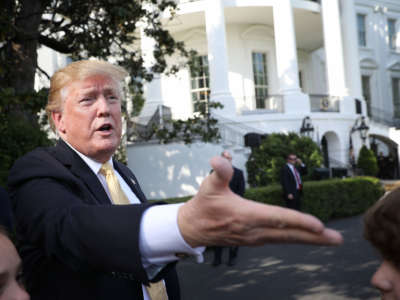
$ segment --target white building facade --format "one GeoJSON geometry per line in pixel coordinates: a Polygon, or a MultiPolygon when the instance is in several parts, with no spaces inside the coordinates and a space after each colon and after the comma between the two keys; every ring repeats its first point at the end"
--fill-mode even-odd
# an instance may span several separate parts
{"type": "MultiPolygon", "coordinates": [[[[203,101],[218,101],[224,105],[224,109],[213,111],[219,120],[222,139],[220,144],[208,144],[196,143],[190,146],[177,143],[166,145],[136,142],[128,146],[128,163],[139,179],[148,198],[161,198],[194,194],[210,168],[208,160],[225,149],[231,150],[234,158],[233,163],[244,170],[250,150],[244,143],[244,135],[251,132],[260,134],[296,132],[300,133],[303,122],[307,116],[315,131],[307,132],[323,149],[326,166],[349,167],[352,153],[356,155],[364,142],[378,153],[391,157],[396,161],[393,177],[398,176],[398,144],[400,140],[400,80],[400,2],[396,0],[323,0],[319,1],[299,0],[187,0],[179,1],[179,9],[171,22],[165,15],[165,28],[171,32],[175,39],[185,42],[186,47],[198,51],[197,71],[183,69],[174,76],[161,76],[146,87],[146,103],[141,116],[151,116],[160,105],[170,107],[173,119],[185,119],[196,113],[196,105],[203,101]],[[369,127],[365,141],[361,138],[359,126],[363,122],[369,127]]],[[[151,41],[143,37],[142,46],[145,55],[151,52],[151,41]]]]}

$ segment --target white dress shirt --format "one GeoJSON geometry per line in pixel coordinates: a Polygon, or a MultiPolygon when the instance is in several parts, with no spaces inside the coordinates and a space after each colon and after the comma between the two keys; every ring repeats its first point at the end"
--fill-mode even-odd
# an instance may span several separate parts
{"type": "MultiPolygon", "coordinates": [[[[299,189],[300,184],[302,184],[301,180],[301,176],[299,172],[297,170],[298,177],[297,177],[295,172],[296,172],[294,168],[296,167],[289,163],[287,163],[287,164],[293,175],[295,179],[296,183],[296,188],[299,189]]],[[[304,167],[304,164],[301,164],[302,167],[304,167]]]]}
{"type": "MultiPolygon", "coordinates": [[[[181,234],[179,229],[177,220],[178,210],[182,204],[171,204],[169,205],[156,205],[147,209],[144,213],[141,220],[139,236],[139,247],[142,263],[150,279],[155,277],[160,270],[168,263],[178,260],[177,253],[183,253],[194,256],[199,263],[203,262],[203,254],[205,247],[192,248],[186,243],[181,234]]],[[[100,173],[102,164],[82,154],[66,142],[85,162],[99,179],[111,201],[110,195],[106,181],[105,176],[100,173]]],[[[113,168],[121,187],[128,199],[133,204],[140,204],[139,200],[125,181],[114,168],[112,158],[108,161],[113,168]]],[[[143,287],[144,300],[150,300],[146,289],[143,287]]]]}

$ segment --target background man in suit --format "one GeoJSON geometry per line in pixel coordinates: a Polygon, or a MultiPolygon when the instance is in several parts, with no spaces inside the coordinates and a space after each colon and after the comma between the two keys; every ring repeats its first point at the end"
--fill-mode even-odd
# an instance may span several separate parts
{"type": "Polygon", "coordinates": [[[284,199],[288,208],[294,209],[300,211],[301,209],[302,183],[301,176],[307,172],[306,166],[302,163],[301,159],[297,158],[296,154],[290,153],[286,158],[287,163],[283,167],[281,171],[281,177],[280,179],[284,194],[284,199]]]}
{"type": "Polygon", "coordinates": [[[174,264],[184,253],[196,256],[200,262],[205,245],[258,245],[270,242],[286,242],[336,245],[342,243],[342,237],[338,232],[328,229],[316,218],[287,209],[258,203],[244,199],[232,192],[228,186],[233,170],[229,162],[221,157],[215,157],[210,161],[214,172],[203,181],[197,194],[185,204],[163,205],[151,205],[147,203],[136,178],[129,169],[112,158],[120,142],[121,136],[121,113],[122,83],[127,74],[122,68],[100,61],[89,60],[74,62],[54,74],[51,81],[47,110],[52,125],[60,136],[60,140],[55,147],[37,149],[18,160],[10,172],[9,187],[16,219],[17,234],[20,244],[20,250],[32,299],[120,299],[166,299],[165,295],[161,297],[150,295],[147,287],[150,281],[155,282],[161,292],[167,289],[169,300],[180,299],[174,264]]]}
{"type": "MultiPolygon", "coordinates": [[[[231,191],[240,196],[243,197],[245,190],[245,182],[244,178],[243,171],[237,168],[232,165],[233,169],[233,175],[229,183],[229,187],[231,191]]],[[[228,265],[231,266],[235,265],[236,263],[238,252],[238,246],[229,246],[229,254],[228,265]]],[[[223,247],[215,246],[214,249],[214,259],[212,265],[216,266],[220,265],[222,260],[222,255],[223,247]]],[[[232,155],[226,150],[221,153],[221,156],[227,159],[232,164],[232,155]]]]}

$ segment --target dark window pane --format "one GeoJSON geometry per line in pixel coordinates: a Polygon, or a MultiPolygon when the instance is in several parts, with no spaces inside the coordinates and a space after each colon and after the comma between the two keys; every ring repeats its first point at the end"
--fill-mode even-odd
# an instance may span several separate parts
{"type": "Polygon", "coordinates": [[[393,99],[394,113],[394,117],[399,118],[400,118],[400,78],[392,78],[392,93],[393,99]]]}

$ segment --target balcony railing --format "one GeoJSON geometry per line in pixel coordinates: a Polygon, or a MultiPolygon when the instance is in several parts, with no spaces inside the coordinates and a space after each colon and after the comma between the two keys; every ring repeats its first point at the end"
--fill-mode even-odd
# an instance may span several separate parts
{"type": "Polygon", "coordinates": [[[250,110],[242,111],[243,114],[265,113],[283,113],[284,111],[283,99],[282,95],[269,95],[269,96],[263,99],[258,99],[257,100],[255,96],[245,96],[245,103],[257,103],[259,107],[254,110],[250,110]]]}
{"type": "Polygon", "coordinates": [[[369,117],[374,121],[388,126],[393,127],[400,128],[400,114],[399,116],[395,116],[394,112],[386,110],[382,110],[382,109],[371,106],[370,110],[368,113],[369,117]]]}
{"type": "MultiPolygon", "coordinates": [[[[177,0],[177,1],[179,4],[184,3],[193,2],[202,1],[200,0],[177,0]]],[[[308,1],[313,2],[320,3],[320,0],[305,0],[308,1]]]]}
{"type": "Polygon", "coordinates": [[[340,102],[340,97],[325,95],[315,94],[311,94],[309,95],[310,99],[311,112],[338,112],[340,111],[339,100],[340,102]]]}

